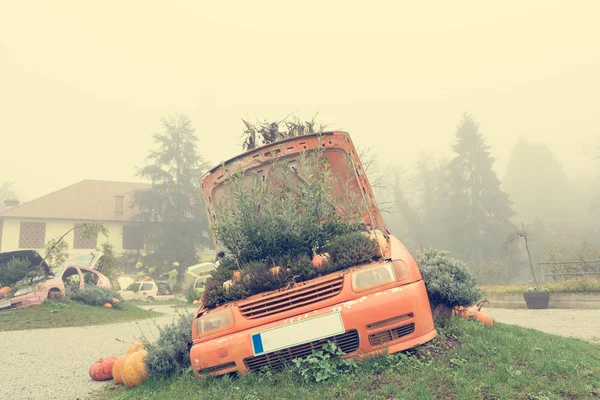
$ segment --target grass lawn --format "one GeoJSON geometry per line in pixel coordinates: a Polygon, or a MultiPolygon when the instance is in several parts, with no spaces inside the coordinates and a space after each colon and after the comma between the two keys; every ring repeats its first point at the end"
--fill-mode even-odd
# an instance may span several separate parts
{"type": "MultiPolygon", "coordinates": [[[[596,292],[600,292],[600,279],[571,279],[562,281],[547,283],[542,286],[552,292],[577,293],[596,292]]],[[[521,293],[525,292],[528,289],[529,285],[507,285],[505,286],[497,285],[485,286],[481,287],[482,292],[486,294],[521,293]]]]}
{"type": "Polygon", "coordinates": [[[514,326],[496,324],[492,327],[455,317],[449,327],[440,330],[440,336],[433,341],[412,351],[398,355],[376,357],[358,364],[358,371],[321,383],[307,383],[292,369],[281,373],[253,374],[238,378],[215,378],[199,379],[190,373],[166,379],[151,379],[135,389],[128,389],[110,384],[93,396],[97,399],[119,399],[123,400],[172,398],[180,400],[193,399],[239,399],[243,400],[278,399],[476,399],[589,399],[600,398],[600,346],[575,339],[565,338],[514,326]]]}
{"type": "Polygon", "coordinates": [[[0,331],[7,331],[52,328],[97,325],[124,322],[154,317],[162,314],[156,312],[144,310],[131,304],[124,304],[122,309],[107,309],[103,307],[93,306],[74,301],[48,301],[40,305],[16,310],[0,311],[0,331]]]}
{"type": "Polygon", "coordinates": [[[155,306],[166,305],[180,307],[198,308],[198,305],[194,305],[190,303],[186,300],[174,299],[164,300],[142,301],[132,300],[126,301],[127,304],[134,304],[140,306],[155,306]]]}

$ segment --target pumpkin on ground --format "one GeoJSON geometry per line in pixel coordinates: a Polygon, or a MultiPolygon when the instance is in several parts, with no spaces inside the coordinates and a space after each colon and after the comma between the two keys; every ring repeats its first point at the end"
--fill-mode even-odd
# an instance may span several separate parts
{"type": "Polygon", "coordinates": [[[105,358],[101,358],[91,365],[89,370],[89,374],[92,379],[96,381],[102,381],[112,379],[113,377],[112,371],[114,362],[116,361],[116,356],[112,356],[105,358]]]}
{"type": "Polygon", "coordinates": [[[147,373],[145,363],[144,361],[147,355],[147,350],[141,350],[130,354],[125,360],[122,367],[121,374],[122,380],[125,385],[130,388],[134,387],[144,382],[147,378],[147,373]]]}
{"type": "Polygon", "coordinates": [[[241,271],[237,270],[233,272],[233,279],[235,280],[239,280],[241,277],[241,271]]]}
{"type": "Polygon", "coordinates": [[[112,308],[112,304],[110,303],[105,303],[104,306],[106,308],[110,308],[108,309],[112,308]]]}
{"type": "Polygon", "coordinates": [[[127,353],[133,353],[144,349],[144,345],[142,342],[138,341],[136,341],[128,347],[127,353]]]}
{"type": "Polygon", "coordinates": [[[121,301],[117,298],[113,298],[112,301],[114,303],[118,303],[121,301]]]}
{"type": "Polygon", "coordinates": [[[481,322],[490,326],[493,326],[493,318],[488,313],[481,311],[484,303],[489,303],[488,299],[484,299],[477,304],[469,307],[455,307],[452,311],[452,316],[459,316],[463,318],[474,320],[481,322]]]}
{"type": "Polygon", "coordinates": [[[123,364],[126,359],[129,355],[128,353],[117,358],[113,364],[112,373],[112,375],[116,383],[121,384],[123,384],[122,376],[121,375],[123,364]]]}
{"type": "Polygon", "coordinates": [[[11,292],[11,288],[9,286],[5,286],[5,287],[0,288],[0,296],[3,296],[9,294],[11,292]]]}

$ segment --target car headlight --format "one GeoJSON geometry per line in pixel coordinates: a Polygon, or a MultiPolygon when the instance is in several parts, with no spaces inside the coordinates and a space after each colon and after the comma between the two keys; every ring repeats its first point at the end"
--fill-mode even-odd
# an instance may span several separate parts
{"type": "Polygon", "coordinates": [[[15,292],[14,295],[14,296],[18,296],[27,294],[32,292],[36,289],[33,287],[28,287],[21,289],[15,292]]]}
{"type": "Polygon", "coordinates": [[[198,332],[200,336],[211,334],[230,328],[234,325],[234,319],[232,311],[230,307],[224,309],[219,311],[206,314],[198,318],[197,322],[198,332]]]}
{"type": "Polygon", "coordinates": [[[396,275],[392,263],[386,263],[378,266],[357,270],[352,273],[352,287],[355,292],[367,290],[375,287],[384,285],[396,281],[396,275]]]}

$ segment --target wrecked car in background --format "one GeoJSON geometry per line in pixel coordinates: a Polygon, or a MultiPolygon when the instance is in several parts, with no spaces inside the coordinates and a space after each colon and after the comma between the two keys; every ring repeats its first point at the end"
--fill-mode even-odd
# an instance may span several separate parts
{"type": "MultiPolygon", "coordinates": [[[[23,278],[13,285],[16,290],[0,299],[0,311],[23,308],[42,304],[47,299],[57,300],[64,297],[67,290],[83,290],[86,284],[111,289],[111,284],[107,277],[90,267],[71,265],[71,262],[78,263],[76,259],[68,260],[59,267],[52,267],[45,262],[40,254],[34,250],[25,250],[0,253],[0,268],[6,265],[10,260],[15,259],[27,260],[28,264],[25,268],[29,270],[40,267],[40,272],[38,276],[23,278]]],[[[91,261],[100,257],[92,256],[91,261]]]]}

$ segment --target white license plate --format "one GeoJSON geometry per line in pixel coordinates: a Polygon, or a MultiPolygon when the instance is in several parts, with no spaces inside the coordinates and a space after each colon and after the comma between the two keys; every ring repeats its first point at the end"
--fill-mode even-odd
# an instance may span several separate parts
{"type": "Polygon", "coordinates": [[[251,339],[253,347],[254,356],[268,353],[306,343],[332,336],[344,333],[345,331],[342,318],[340,312],[334,312],[301,321],[274,328],[257,333],[251,334],[251,339]]]}
{"type": "Polygon", "coordinates": [[[10,300],[6,299],[8,300],[0,300],[0,308],[4,308],[12,306],[11,305],[11,304],[10,300]]]}

